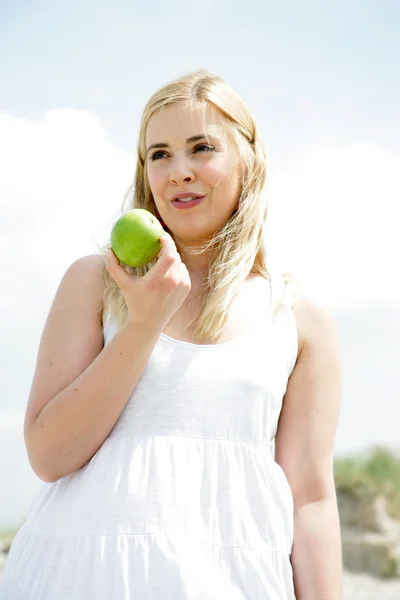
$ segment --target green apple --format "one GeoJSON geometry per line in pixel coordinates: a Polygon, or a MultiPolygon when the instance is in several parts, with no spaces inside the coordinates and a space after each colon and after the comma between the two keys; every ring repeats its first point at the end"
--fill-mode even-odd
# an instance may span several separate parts
{"type": "Polygon", "coordinates": [[[112,249],[119,260],[123,263],[130,266],[137,267],[145,266],[156,257],[161,250],[162,246],[159,240],[165,232],[159,220],[150,212],[145,209],[136,208],[128,211],[121,216],[115,223],[112,229],[110,239],[112,249]]]}

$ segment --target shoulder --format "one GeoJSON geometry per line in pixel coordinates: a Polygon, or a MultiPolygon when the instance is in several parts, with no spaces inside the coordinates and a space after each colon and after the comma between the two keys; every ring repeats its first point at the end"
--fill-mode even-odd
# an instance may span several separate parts
{"type": "Polygon", "coordinates": [[[99,254],[92,254],[90,255],[86,255],[79,258],[69,265],[67,269],[66,274],[72,274],[79,277],[79,276],[84,275],[89,276],[93,279],[101,280],[103,277],[103,271],[105,267],[106,263],[105,257],[99,254]]]}
{"type": "Polygon", "coordinates": [[[98,254],[92,254],[83,256],[75,260],[68,268],[69,269],[78,272],[84,271],[89,272],[94,275],[98,275],[101,274],[102,270],[106,263],[105,256],[98,254]]]}
{"type": "Polygon", "coordinates": [[[68,287],[72,293],[79,295],[87,295],[95,304],[99,313],[102,311],[103,303],[103,298],[105,287],[105,269],[106,261],[104,256],[99,254],[92,254],[80,257],[70,264],[63,276],[62,283],[64,287],[68,287]]]}
{"type": "Polygon", "coordinates": [[[337,331],[336,319],[332,309],[312,296],[308,291],[300,288],[297,298],[294,310],[299,342],[299,346],[298,357],[305,345],[317,344],[327,336],[335,336],[337,331]]]}

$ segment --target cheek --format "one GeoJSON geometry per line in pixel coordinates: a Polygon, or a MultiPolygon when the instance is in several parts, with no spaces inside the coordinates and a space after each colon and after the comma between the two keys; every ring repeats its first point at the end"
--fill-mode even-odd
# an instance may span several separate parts
{"type": "Polygon", "coordinates": [[[161,188],[162,184],[162,177],[160,171],[151,167],[147,169],[147,176],[149,184],[150,187],[153,193],[153,195],[157,193],[157,191],[161,188]]]}
{"type": "Polygon", "coordinates": [[[226,165],[215,162],[211,162],[203,166],[202,173],[202,177],[209,185],[214,186],[225,183],[230,180],[229,179],[230,174],[226,165]]]}
{"type": "Polygon", "coordinates": [[[224,195],[226,194],[230,196],[234,195],[236,197],[240,189],[240,183],[238,175],[232,166],[224,164],[212,163],[206,165],[203,172],[203,178],[207,183],[209,185],[216,188],[216,192],[220,191],[224,195]]]}

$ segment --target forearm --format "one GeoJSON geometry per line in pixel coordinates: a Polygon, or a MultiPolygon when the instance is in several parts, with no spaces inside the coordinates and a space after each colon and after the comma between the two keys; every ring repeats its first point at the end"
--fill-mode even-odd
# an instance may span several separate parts
{"type": "Polygon", "coordinates": [[[33,424],[25,438],[29,457],[32,467],[39,477],[46,481],[52,482],[80,468],[88,462],[102,445],[116,423],[144,369],[160,333],[159,326],[139,323],[122,327],[83,373],[45,405],[33,424]]]}
{"type": "Polygon", "coordinates": [[[333,498],[313,503],[305,504],[299,507],[295,507],[294,520],[294,539],[291,560],[293,570],[296,600],[342,600],[343,596],[342,585],[342,553],[339,516],[336,498],[333,498]]]}

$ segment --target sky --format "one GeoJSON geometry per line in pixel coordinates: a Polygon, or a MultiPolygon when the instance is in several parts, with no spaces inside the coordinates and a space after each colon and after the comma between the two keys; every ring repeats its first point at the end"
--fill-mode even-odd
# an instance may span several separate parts
{"type": "Polygon", "coordinates": [[[400,416],[395,400],[400,396],[400,384],[396,369],[400,287],[396,278],[400,245],[398,230],[400,198],[400,5],[397,1],[327,2],[209,0],[143,3],[121,0],[112,2],[0,1],[0,263],[2,287],[0,298],[0,370],[2,391],[0,399],[0,447],[14,449],[9,453],[0,452],[0,489],[14,486],[14,503],[21,510],[40,482],[29,469],[21,432],[41,332],[55,292],[67,267],[80,256],[97,252],[98,245],[106,243],[112,224],[120,213],[126,191],[133,180],[138,129],[141,113],[149,96],[162,84],[201,66],[220,75],[239,92],[255,116],[267,149],[269,210],[267,240],[271,263],[296,275],[310,294],[336,312],[341,336],[345,377],[343,414],[337,438],[337,451],[349,451],[380,439],[395,442],[393,424],[400,416]],[[352,419],[360,412],[351,401],[365,379],[359,358],[362,346],[369,356],[377,390],[386,380],[388,409],[378,428],[352,428],[352,419]],[[373,326],[381,330],[379,353],[385,347],[385,361],[380,363],[373,335],[354,349],[351,340],[373,326]],[[14,473],[19,472],[25,483],[16,489],[14,473]]]}

